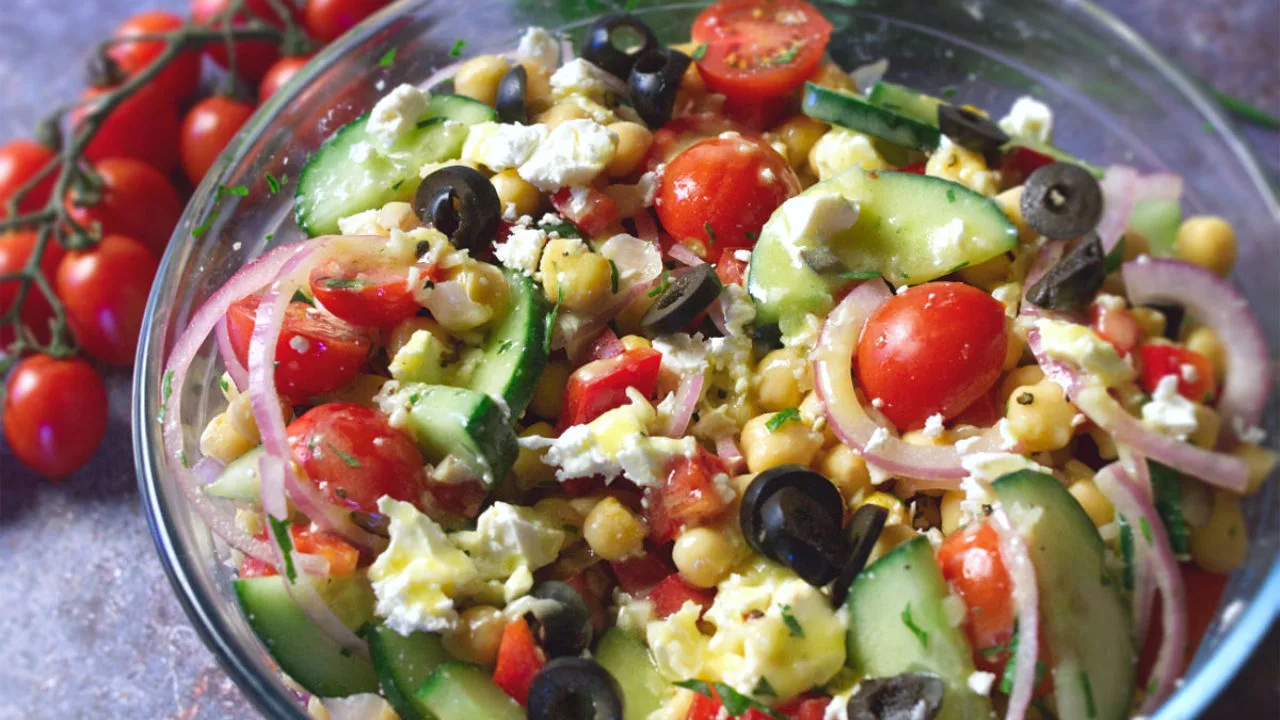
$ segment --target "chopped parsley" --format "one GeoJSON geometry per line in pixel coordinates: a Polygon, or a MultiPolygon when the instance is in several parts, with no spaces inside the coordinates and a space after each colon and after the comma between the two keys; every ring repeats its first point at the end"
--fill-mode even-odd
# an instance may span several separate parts
{"type": "Polygon", "coordinates": [[[762,675],[752,690],[751,694],[756,696],[773,697],[777,697],[777,693],[765,677],[762,675]]]}
{"type": "Polygon", "coordinates": [[[647,294],[648,297],[652,298],[657,296],[664,292],[669,285],[669,273],[667,270],[663,270],[659,283],[652,288],[647,294]]]}
{"type": "Polygon", "coordinates": [[[707,234],[708,240],[708,246],[714,247],[716,240],[716,236],[708,220],[704,224],[704,229],[707,234]]]}
{"type": "Polygon", "coordinates": [[[291,298],[291,302],[300,302],[314,306],[314,301],[299,289],[295,290],[291,298]]]}
{"type": "MultiPolygon", "coordinates": [[[[1016,666],[1016,660],[1019,638],[1016,628],[1007,647],[1009,655],[1004,668],[999,688],[1001,692],[1008,694],[1012,692],[1016,666]]],[[[1037,660],[1033,685],[1038,685],[1047,668],[1043,662],[1037,660]]]]}
{"type": "Polygon", "coordinates": [[[390,67],[395,61],[397,52],[397,48],[391,48],[381,57],[378,63],[380,67],[390,67]]]}
{"type": "Polygon", "coordinates": [[[555,325],[563,300],[563,287],[558,288],[557,302],[546,318],[544,342],[544,352],[550,353],[555,325]]]}
{"type": "MultiPolygon", "coordinates": [[[[783,425],[788,422],[800,420],[798,408],[792,407],[788,407],[774,414],[766,423],[767,429],[771,432],[775,432],[783,425]]],[[[784,614],[784,621],[786,619],[784,614]]]]}
{"type": "Polygon", "coordinates": [[[1124,259],[1124,252],[1125,246],[1124,237],[1122,236],[1113,248],[1104,258],[1104,274],[1110,274],[1119,269],[1124,259]]]}
{"type": "Polygon", "coordinates": [[[278,179],[273,176],[270,172],[266,172],[264,175],[270,194],[274,194],[280,190],[280,183],[278,179]]]}
{"type": "Polygon", "coordinates": [[[1080,681],[1084,692],[1086,703],[1087,718],[1093,718],[1097,717],[1097,710],[1095,700],[1093,694],[1090,680],[1086,672],[1082,670],[1080,672],[1080,681]]]}
{"type": "Polygon", "coordinates": [[[264,235],[264,240],[268,242],[272,241],[274,237],[274,233],[268,233],[264,235]]]}
{"type": "Polygon", "coordinates": [[[398,191],[405,181],[401,179],[393,184],[391,189],[394,191],[398,191]]]}
{"type": "Polygon", "coordinates": [[[780,604],[782,620],[787,627],[790,635],[794,637],[804,638],[804,633],[803,628],[793,614],[789,605],[785,604],[780,604]]]}
{"type": "Polygon", "coordinates": [[[561,223],[539,223],[538,228],[549,235],[556,234],[562,238],[582,238],[582,235],[575,225],[567,222],[561,223]]]}
{"type": "Polygon", "coordinates": [[[702,60],[705,55],[707,48],[707,43],[704,42],[695,47],[691,54],[692,59],[696,61],[702,60]]]}
{"type": "Polygon", "coordinates": [[[323,284],[326,288],[335,289],[360,289],[371,285],[373,283],[355,278],[350,278],[334,277],[323,280],[323,284]]]}
{"type": "Polygon", "coordinates": [[[193,229],[191,234],[195,238],[201,238],[210,230],[220,214],[218,210],[214,210],[203,223],[193,229]]]}
{"type": "Polygon", "coordinates": [[[565,532],[569,534],[576,535],[580,532],[578,527],[572,524],[566,523],[561,525],[561,529],[565,532]]]}
{"type": "Polygon", "coordinates": [[[220,200],[228,195],[238,196],[243,197],[248,195],[248,189],[245,185],[240,185],[229,187],[224,184],[219,184],[215,194],[215,201],[220,200]]]}
{"type": "Polygon", "coordinates": [[[879,271],[841,271],[838,276],[842,279],[853,280],[865,280],[878,278],[882,276],[879,271]]]}
{"type": "Polygon", "coordinates": [[[463,50],[468,43],[465,39],[457,39],[450,50],[449,55],[453,57],[459,57],[462,53],[463,50]]]}
{"type": "Polygon", "coordinates": [[[184,449],[180,449],[178,454],[180,462],[184,468],[189,468],[190,466],[184,449]]]}
{"type": "Polygon", "coordinates": [[[611,276],[611,291],[613,294],[617,294],[619,289],[619,270],[613,258],[608,260],[610,266],[611,276]]]}
{"type": "Polygon", "coordinates": [[[220,388],[224,393],[228,391],[230,386],[228,381],[224,377],[219,379],[219,384],[220,388]]]}
{"type": "Polygon", "coordinates": [[[744,237],[751,240],[757,240],[760,234],[756,232],[746,231],[743,232],[744,237]]]}
{"type": "Polygon", "coordinates": [[[409,399],[410,405],[416,405],[420,398],[419,393],[415,392],[410,394],[409,399]]]}
{"type": "Polygon", "coordinates": [[[1264,110],[1241,99],[1215,89],[1210,89],[1210,93],[1217,102],[1230,113],[1253,124],[1272,129],[1280,129],[1280,119],[1264,110]]]}
{"type": "Polygon", "coordinates": [[[940,93],[943,97],[947,98],[951,98],[956,94],[957,90],[955,86],[946,86],[941,89],[940,93]]]}
{"type": "Polygon", "coordinates": [[[164,374],[162,380],[161,393],[162,397],[161,402],[161,406],[157,418],[158,422],[163,423],[165,416],[167,405],[172,393],[172,381],[174,374],[174,370],[167,370],[164,374]]]}
{"type": "Polygon", "coordinates": [[[352,468],[361,468],[362,464],[354,457],[347,453],[330,444],[328,446],[331,451],[335,454],[347,465],[352,468]]]}
{"type": "Polygon", "coordinates": [[[726,712],[731,716],[736,717],[743,715],[749,710],[754,709],[776,720],[787,720],[786,716],[775,710],[751,698],[741,694],[730,686],[722,682],[711,683],[701,680],[693,679],[674,683],[678,687],[684,688],[710,698],[718,698],[726,712]]]}
{"type": "Polygon", "coordinates": [[[514,344],[512,340],[508,339],[503,342],[499,347],[498,352],[499,355],[504,354],[512,348],[514,344]]]}
{"type": "Polygon", "coordinates": [[[946,192],[946,196],[949,203],[954,203],[956,200],[956,194],[954,188],[948,188],[946,192]]]}
{"type": "Polygon", "coordinates": [[[296,572],[292,555],[293,545],[289,530],[289,523],[287,519],[280,519],[268,514],[267,519],[271,526],[272,532],[282,552],[285,565],[285,573],[290,583],[296,582],[296,572]]]}
{"type": "Polygon", "coordinates": [[[766,61],[763,65],[767,67],[774,67],[788,64],[794,61],[803,44],[799,40],[791,44],[787,49],[776,56],[766,61]]]}
{"type": "Polygon", "coordinates": [[[905,607],[900,616],[902,622],[917,638],[923,647],[928,648],[928,633],[917,625],[912,618],[911,605],[909,602],[905,607]]]}
{"type": "Polygon", "coordinates": [[[1153,537],[1149,521],[1145,516],[1140,518],[1139,526],[1148,545],[1154,545],[1153,537]]]}

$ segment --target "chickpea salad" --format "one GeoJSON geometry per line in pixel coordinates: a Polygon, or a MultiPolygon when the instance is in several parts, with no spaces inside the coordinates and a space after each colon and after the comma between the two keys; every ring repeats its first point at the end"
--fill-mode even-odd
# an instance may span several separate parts
{"type": "Polygon", "coordinates": [[[414,85],[396,87],[312,154],[296,183],[295,220],[310,239],[277,247],[245,266],[192,315],[161,379],[163,440],[184,493],[237,563],[235,590],[250,626],[316,717],[422,720],[881,720],[982,718],[1104,720],[1151,714],[1173,691],[1231,572],[1250,547],[1240,506],[1276,465],[1259,425],[1269,391],[1268,348],[1246,302],[1227,281],[1237,250],[1231,226],[1219,217],[1183,217],[1181,177],[1092,165],[1052,146],[1052,109],[1023,96],[1002,116],[887,81],[887,62],[845,71],[824,53],[833,26],[804,0],[723,0],[700,13],[686,42],[665,46],[638,15],[601,16],[578,46],[531,27],[511,52],[467,58],[414,85]],[[181,424],[193,358],[213,338],[226,407],[195,433],[181,424]]]}

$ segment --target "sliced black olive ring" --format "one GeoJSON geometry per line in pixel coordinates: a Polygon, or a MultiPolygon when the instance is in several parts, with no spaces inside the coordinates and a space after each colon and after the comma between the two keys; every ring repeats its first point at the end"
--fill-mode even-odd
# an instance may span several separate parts
{"type": "Polygon", "coordinates": [[[1099,183],[1086,169],[1072,163],[1056,162],[1037,169],[1026,179],[1020,199],[1020,209],[1027,224],[1039,234],[1052,239],[1062,240],[1080,237],[1093,231],[1097,226],[1103,212],[1103,197],[1099,183]]]}
{"type": "Polygon", "coordinates": [[[890,677],[865,679],[860,682],[853,696],[848,700],[847,713],[849,720],[931,720],[936,717],[942,705],[945,686],[942,680],[934,674],[909,672],[890,677]]]}
{"type": "Polygon", "coordinates": [[[692,61],[690,57],[676,50],[665,48],[649,51],[637,59],[631,72],[628,81],[633,106],[642,119],[653,129],[666,123],[670,118],[674,107],[675,99],[685,72],[692,61]]]}
{"type": "Polygon", "coordinates": [[[501,214],[500,200],[492,183],[478,171],[464,166],[448,166],[432,173],[425,178],[416,191],[412,209],[419,218],[449,237],[454,246],[475,253],[487,247],[497,232],[501,214]]]}
{"type": "Polygon", "coordinates": [[[885,508],[871,504],[864,504],[855,511],[846,530],[847,547],[848,551],[831,593],[832,602],[836,606],[843,604],[850,585],[862,571],[886,523],[888,512],[885,508]]]}
{"type": "Polygon", "coordinates": [[[1027,291],[1027,301],[1040,307],[1057,310],[1082,309],[1094,296],[1103,283],[1106,273],[1106,261],[1100,238],[1094,233],[1076,246],[1027,291]]]}
{"type": "Polygon", "coordinates": [[[534,608],[528,615],[532,616],[530,624],[540,647],[552,658],[579,655],[591,645],[592,631],[590,612],[581,596],[572,586],[560,581],[545,581],[533,589],[531,597],[551,602],[534,604],[534,608]]]}
{"type": "Polygon", "coordinates": [[[756,552],[787,565],[810,584],[821,586],[831,581],[839,568],[839,559],[842,553],[841,522],[843,518],[843,500],[832,482],[819,473],[799,465],[786,465],[768,469],[758,474],[747,488],[740,502],[739,520],[746,542],[756,552]]]}
{"type": "Polygon", "coordinates": [[[686,327],[712,304],[719,296],[723,287],[712,265],[704,263],[691,268],[673,279],[641,319],[641,326],[662,334],[678,332],[686,327]]]}
{"type": "Polygon", "coordinates": [[[587,31],[581,55],[586,60],[599,67],[622,80],[626,80],[639,57],[645,53],[659,47],[659,42],[653,30],[641,20],[633,16],[624,14],[611,14],[603,17],[594,22],[587,31]],[[636,47],[624,50],[615,43],[616,35],[624,35],[632,32],[638,37],[639,43],[636,47]]]}
{"type": "Polygon", "coordinates": [[[938,107],[938,119],[939,129],[958,146],[983,154],[989,164],[993,164],[1000,152],[1000,148],[1008,142],[1010,138],[998,125],[987,118],[971,110],[947,104],[943,104],[938,107]]]}
{"type": "Polygon", "coordinates": [[[526,68],[521,65],[515,65],[505,73],[498,85],[495,102],[495,107],[499,120],[504,123],[526,123],[528,119],[526,100],[527,86],[528,82],[526,68]]]}
{"type": "Polygon", "coordinates": [[[622,694],[616,679],[594,660],[576,657],[562,657],[551,660],[535,675],[529,689],[527,704],[529,720],[623,720],[622,694]]]}

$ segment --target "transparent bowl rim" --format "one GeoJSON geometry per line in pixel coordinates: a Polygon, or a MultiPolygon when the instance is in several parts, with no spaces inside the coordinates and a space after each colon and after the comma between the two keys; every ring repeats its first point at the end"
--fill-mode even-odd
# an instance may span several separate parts
{"type": "MultiPolygon", "coordinates": [[[[199,636],[251,702],[267,716],[307,718],[295,699],[277,692],[269,680],[253,670],[248,653],[259,653],[260,649],[242,647],[230,640],[234,635],[217,614],[208,610],[221,600],[210,596],[189,578],[187,562],[201,561],[182,551],[170,530],[170,509],[162,503],[155,487],[165,477],[164,468],[154,464],[151,445],[159,439],[148,421],[153,398],[148,393],[148,356],[165,350],[155,346],[150,332],[141,335],[135,366],[132,414],[135,462],[146,520],[166,573],[199,636]]],[[[1280,614],[1280,557],[1273,559],[1264,582],[1211,657],[1155,714],[1156,720],[1198,716],[1240,670],[1280,614]]],[[[1049,0],[1069,11],[1078,11],[1091,16],[1103,30],[1151,65],[1217,132],[1268,207],[1272,217],[1280,220],[1280,203],[1251,150],[1214,101],[1189,77],[1114,14],[1086,0],[1049,0]]],[[[431,4],[434,0],[405,0],[385,8],[324,49],[311,64],[255,114],[204,180],[194,197],[207,196],[231,167],[245,159],[245,150],[281,109],[332,64],[412,10],[431,4]]],[[[143,328],[151,328],[156,306],[161,302],[157,282],[148,302],[143,328]]],[[[157,278],[166,277],[177,253],[171,247],[162,260],[157,278]]],[[[647,8],[639,12],[660,12],[663,8],[647,8]]]]}

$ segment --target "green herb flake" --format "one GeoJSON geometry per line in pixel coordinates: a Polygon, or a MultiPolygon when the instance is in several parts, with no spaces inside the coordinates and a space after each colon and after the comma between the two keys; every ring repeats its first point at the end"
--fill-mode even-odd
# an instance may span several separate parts
{"type": "Polygon", "coordinates": [[[326,288],[333,289],[360,289],[371,285],[373,283],[355,278],[332,277],[324,280],[323,284],[326,288]]]}
{"type": "Polygon", "coordinates": [[[1202,125],[1202,130],[1207,134],[1212,135],[1216,133],[1216,130],[1211,121],[1205,120],[1202,125]]]}
{"type": "Polygon", "coordinates": [[[803,45],[802,41],[795,41],[785,50],[762,64],[767,67],[775,67],[785,65],[794,61],[803,45]]]}
{"type": "Polygon", "coordinates": [[[669,284],[669,272],[665,270],[661,274],[659,283],[650,290],[647,294],[648,297],[652,298],[657,296],[666,290],[669,284]]]}
{"type": "Polygon", "coordinates": [[[1132,590],[1134,586],[1134,549],[1132,528],[1127,518],[1122,515],[1116,514],[1116,520],[1119,530],[1119,544],[1123,565],[1123,573],[1122,577],[1123,587],[1127,590],[1132,590]]]}
{"type": "Polygon", "coordinates": [[[167,408],[167,404],[172,394],[172,382],[175,371],[169,370],[164,373],[162,378],[161,393],[161,406],[157,418],[158,422],[163,423],[167,408]]]}
{"type": "Polygon", "coordinates": [[[787,627],[790,635],[793,637],[804,638],[804,633],[803,628],[793,614],[790,606],[786,604],[781,604],[780,607],[782,620],[787,627]]]}
{"type": "Polygon", "coordinates": [[[776,720],[788,720],[786,716],[776,710],[740,693],[730,686],[722,682],[710,683],[702,680],[692,679],[674,683],[674,685],[713,699],[718,698],[726,712],[733,717],[741,716],[750,710],[754,709],[776,720]]]}
{"type": "Polygon", "coordinates": [[[947,274],[952,274],[957,272],[969,266],[970,263],[967,261],[963,261],[955,266],[948,270],[947,274]]]}
{"type": "Polygon", "coordinates": [[[392,191],[398,191],[405,181],[404,179],[400,179],[395,183],[391,186],[392,191]]]}
{"type": "Polygon", "coordinates": [[[214,210],[203,223],[193,229],[191,234],[195,238],[201,238],[210,230],[220,214],[218,210],[214,210]]]}
{"type": "Polygon", "coordinates": [[[558,315],[562,306],[564,292],[562,285],[558,290],[557,301],[551,311],[547,316],[544,334],[544,352],[549,353],[551,348],[554,330],[558,315]]]}
{"type": "Polygon", "coordinates": [[[352,468],[361,468],[362,464],[354,457],[347,453],[330,444],[327,447],[347,465],[352,468]]]}
{"type": "Polygon", "coordinates": [[[946,86],[941,89],[940,94],[945,98],[950,98],[955,96],[957,89],[955,86],[946,86]]]}
{"type": "Polygon", "coordinates": [[[1218,103],[1231,114],[1250,123],[1274,130],[1280,129],[1280,118],[1248,102],[1224,92],[1214,89],[1210,89],[1211,94],[1218,103]]]}
{"type": "Polygon", "coordinates": [[[1089,677],[1085,671],[1081,670],[1079,674],[1086,701],[1086,710],[1088,718],[1097,718],[1097,709],[1089,677]]]}
{"type": "Polygon", "coordinates": [[[281,175],[279,182],[283,185],[288,183],[289,179],[289,177],[287,173],[281,175]]]}
{"type": "Polygon", "coordinates": [[[716,240],[716,236],[713,230],[709,221],[705,221],[704,224],[704,229],[707,235],[708,239],[708,246],[714,247],[716,240]]]}
{"type": "Polygon", "coordinates": [[[759,233],[755,232],[748,231],[744,231],[743,235],[746,239],[753,240],[757,240],[759,237],[759,233]]]}
{"type": "Polygon", "coordinates": [[[1141,517],[1139,525],[1145,540],[1149,546],[1153,546],[1154,544],[1153,536],[1149,520],[1145,517],[1141,517]]]}
{"type": "Polygon", "coordinates": [[[280,190],[280,183],[278,179],[273,176],[270,172],[266,172],[264,175],[270,194],[274,194],[280,190]]]}
{"type": "Polygon", "coordinates": [[[956,200],[956,194],[954,188],[948,188],[946,192],[946,196],[949,203],[954,203],[956,200]]]}
{"type": "Polygon", "coordinates": [[[613,294],[617,294],[619,289],[619,270],[613,258],[608,260],[611,271],[611,291],[613,294]]]}
{"type": "Polygon", "coordinates": [[[184,449],[180,449],[178,454],[181,465],[185,468],[189,468],[190,466],[184,449]]]}
{"type": "Polygon", "coordinates": [[[452,57],[459,57],[468,43],[465,39],[457,39],[448,53],[452,57]]]}
{"type": "Polygon", "coordinates": [[[264,240],[268,242],[272,241],[274,237],[274,233],[268,233],[264,236],[264,240]]]}
{"type": "Polygon", "coordinates": [[[221,391],[225,393],[229,390],[230,385],[226,378],[219,378],[219,384],[221,391]]]}
{"type": "Polygon", "coordinates": [[[1119,269],[1124,260],[1125,241],[1122,235],[1118,242],[1104,258],[1104,274],[1111,274],[1119,269]]]}
{"type": "Polygon", "coordinates": [[[416,405],[420,398],[420,394],[415,392],[410,394],[409,399],[410,405],[416,405]]]}
{"type": "Polygon", "coordinates": [[[561,529],[565,532],[572,535],[577,535],[580,531],[578,527],[568,523],[564,523],[566,524],[562,524],[561,529]]]}
{"type": "Polygon", "coordinates": [[[796,421],[800,420],[799,412],[798,408],[792,407],[788,407],[774,414],[766,423],[767,429],[771,432],[775,432],[787,422],[796,421]]]}
{"type": "Polygon", "coordinates": [[[291,302],[300,302],[314,306],[314,300],[308,296],[300,290],[295,290],[291,298],[291,302]]]}
{"type": "Polygon", "coordinates": [[[692,60],[699,61],[703,59],[707,50],[707,43],[704,42],[695,47],[691,54],[692,60]]]}
{"type": "Polygon", "coordinates": [[[289,530],[289,523],[287,519],[280,519],[268,514],[267,519],[271,526],[272,532],[282,552],[285,564],[285,573],[290,583],[295,583],[297,575],[292,555],[293,546],[289,530]]]}
{"type": "Polygon", "coordinates": [[[234,196],[246,197],[249,193],[249,189],[245,185],[232,186],[234,187],[227,188],[227,194],[234,196]]]}
{"type": "Polygon", "coordinates": [[[765,677],[762,675],[752,690],[751,694],[755,696],[768,697],[777,697],[777,693],[765,677]]]}
{"type": "Polygon", "coordinates": [[[917,638],[923,647],[928,648],[928,633],[917,625],[912,618],[911,607],[909,602],[905,607],[900,616],[902,622],[917,638]]]}
{"type": "Polygon", "coordinates": [[[878,278],[882,276],[879,271],[841,271],[838,276],[842,279],[851,280],[866,280],[878,278]]]}
{"type": "Polygon", "coordinates": [[[514,342],[510,339],[503,341],[499,347],[498,352],[499,355],[507,353],[513,346],[514,342]]]}
{"type": "Polygon", "coordinates": [[[391,48],[381,57],[378,63],[380,67],[390,67],[395,61],[397,52],[397,48],[391,48]]]}
{"type": "Polygon", "coordinates": [[[1182,508],[1180,492],[1178,486],[1180,474],[1176,470],[1157,462],[1148,460],[1155,509],[1168,534],[1171,547],[1176,555],[1184,559],[1190,552],[1189,531],[1182,508]]]}

